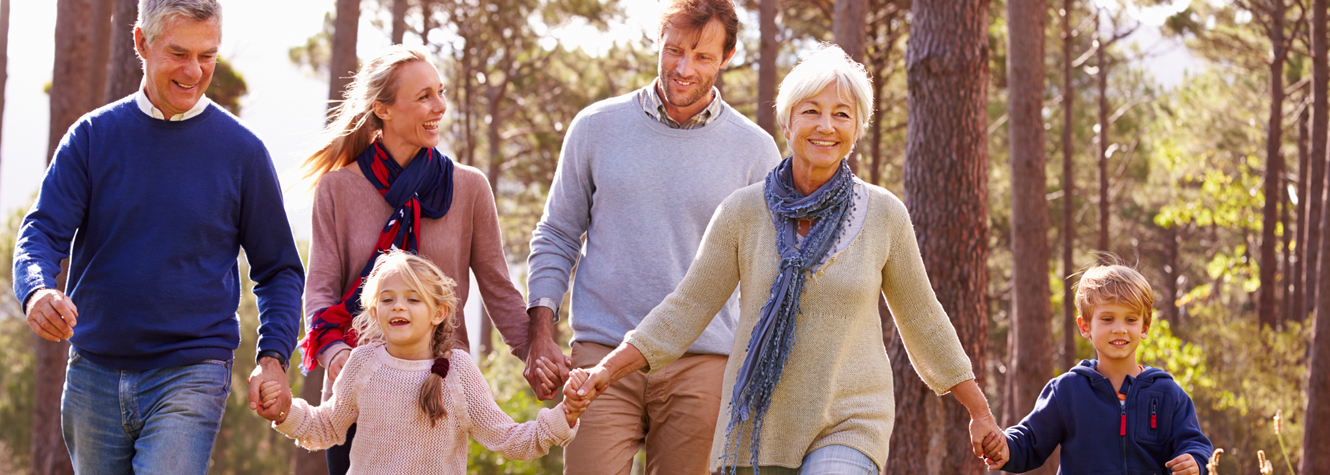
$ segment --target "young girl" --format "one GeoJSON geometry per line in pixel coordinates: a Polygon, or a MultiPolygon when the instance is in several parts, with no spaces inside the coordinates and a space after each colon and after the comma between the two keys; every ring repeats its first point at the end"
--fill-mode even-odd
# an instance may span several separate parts
{"type": "MultiPolygon", "coordinates": [[[[455,283],[425,259],[402,251],[391,251],[379,257],[365,283],[361,298],[363,310],[352,323],[361,343],[353,352],[333,388],[333,397],[316,408],[300,398],[293,401],[290,411],[272,420],[276,429],[309,450],[319,450],[342,442],[351,423],[358,424],[357,441],[350,450],[350,473],[466,473],[468,433],[484,446],[512,459],[529,460],[547,453],[551,444],[565,445],[575,436],[578,416],[586,409],[587,401],[568,399],[555,410],[541,409],[535,421],[518,424],[498,407],[478,367],[463,350],[452,349],[453,317],[456,313],[455,283]]],[[[276,401],[281,389],[276,383],[260,387],[266,406],[276,401]]]]}

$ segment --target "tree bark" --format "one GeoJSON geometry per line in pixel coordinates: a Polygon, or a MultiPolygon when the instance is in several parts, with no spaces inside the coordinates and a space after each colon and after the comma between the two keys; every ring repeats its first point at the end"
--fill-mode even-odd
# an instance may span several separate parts
{"type": "MultiPolygon", "coordinates": [[[[1291,272],[1285,276],[1291,290],[1290,296],[1285,303],[1285,320],[1301,321],[1305,318],[1304,305],[1304,290],[1302,280],[1305,264],[1303,257],[1306,246],[1306,219],[1305,212],[1306,204],[1305,195],[1309,178],[1310,146],[1310,107],[1304,107],[1299,117],[1299,130],[1298,149],[1299,153],[1298,178],[1295,191],[1297,200],[1294,211],[1295,227],[1295,243],[1297,250],[1291,258],[1293,262],[1291,272]]],[[[1287,227],[1284,232],[1289,235],[1287,227]]],[[[1286,241],[1286,252],[1288,247],[1286,241]]]]}
{"type": "Polygon", "coordinates": [[[1160,313],[1176,332],[1180,317],[1180,310],[1177,304],[1180,292],[1178,278],[1181,273],[1179,266],[1179,230],[1177,225],[1161,228],[1161,238],[1163,245],[1163,280],[1162,285],[1164,290],[1160,313]]]}
{"type": "Polygon", "coordinates": [[[835,0],[834,9],[833,32],[834,42],[839,45],[853,60],[863,63],[866,26],[866,20],[868,15],[867,6],[867,0],[835,0]]]}
{"type": "MultiPolygon", "coordinates": [[[[1032,409],[1052,370],[1050,310],[1048,224],[1044,140],[1044,123],[1041,115],[1044,86],[1045,19],[1047,14],[1045,0],[1007,0],[1007,17],[1009,53],[1007,64],[1008,82],[1008,123],[1012,187],[1011,230],[1013,259],[1009,359],[1007,385],[1010,396],[1005,407],[1004,427],[1014,425],[1032,409]]],[[[1051,466],[1039,469],[1036,473],[1050,473],[1051,466]]]]}
{"type": "MultiPolygon", "coordinates": [[[[70,126],[81,116],[95,107],[98,98],[91,93],[94,74],[91,66],[97,41],[93,20],[95,0],[58,0],[57,7],[54,66],[50,96],[50,116],[47,160],[49,164],[56,147],[70,126]]],[[[34,346],[36,376],[30,466],[30,474],[73,474],[72,466],[61,435],[60,405],[69,346],[67,341],[49,342],[33,334],[31,338],[34,346]]],[[[63,275],[57,279],[63,292],[63,275]]]]}
{"type": "Polygon", "coordinates": [[[5,91],[7,80],[7,53],[9,30],[10,4],[10,0],[0,0],[0,130],[3,130],[3,115],[5,104],[5,91]]]}
{"type": "MultiPolygon", "coordinates": [[[[987,156],[988,17],[988,0],[958,0],[946,2],[914,2],[913,19],[906,56],[909,104],[905,167],[905,196],[917,234],[921,255],[937,297],[953,324],[977,375],[984,375],[987,332],[987,156]]],[[[942,474],[981,474],[983,466],[973,458],[968,434],[969,414],[954,398],[942,398],[943,423],[940,428],[944,452],[940,458],[942,474]]],[[[897,442],[912,437],[902,436],[892,441],[897,473],[922,473],[928,452],[900,450],[897,442]]],[[[918,377],[910,372],[901,374],[902,394],[922,394],[918,377]]],[[[898,420],[904,420],[910,412],[923,410],[918,404],[901,404],[896,407],[898,420]]],[[[984,377],[977,380],[982,389],[984,377]]]]}
{"type": "Polygon", "coordinates": [[[757,125],[765,130],[774,137],[778,132],[775,122],[775,112],[774,105],[777,78],[776,61],[778,53],[778,45],[775,38],[777,28],[775,22],[778,0],[759,0],[759,20],[760,42],[758,58],[758,104],[756,114],[757,125]]]}
{"type": "Polygon", "coordinates": [[[408,6],[408,0],[393,0],[392,9],[392,28],[391,32],[392,38],[392,44],[396,45],[403,43],[406,27],[405,19],[408,6]]]}
{"type": "Polygon", "coordinates": [[[1270,86],[1270,105],[1267,132],[1267,158],[1264,181],[1264,200],[1259,267],[1258,318],[1261,326],[1277,327],[1276,280],[1277,263],[1275,230],[1278,220],[1277,208],[1280,195],[1279,190],[1282,186],[1283,160],[1281,149],[1282,141],[1282,108],[1284,100],[1283,67],[1285,61],[1284,28],[1284,2],[1280,0],[1271,2],[1272,9],[1269,36],[1273,49],[1273,54],[1269,64],[1270,86]]]}
{"type": "Polygon", "coordinates": [[[106,103],[113,102],[137,91],[141,85],[143,73],[142,65],[135,52],[133,34],[134,25],[137,19],[138,0],[114,0],[114,8],[111,22],[112,30],[110,41],[109,58],[105,67],[106,71],[105,87],[102,100],[106,103]]]}
{"type": "MultiPolygon", "coordinates": [[[[1307,396],[1304,420],[1309,422],[1304,427],[1303,456],[1300,473],[1307,474],[1321,474],[1330,473],[1330,426],[1323,421],[1330,421],[1330,299],[1320,299],[1315,307],[1312,342],[1309,350],[1307,396]]],[[[1321,270],[1330,269],[1330,240],[1323,240],[1319,243],[1320,249],[1318,266],[1321,270]]],[[[1330,295],[1330,279],[1319,279],[1319,295],[1330,295]]],[[[1330,222],[1330,206],[1322,208],[1321,222],[1330,222]]],[[[1324,0],[1316,0],[1317,11],[1323,14],[1325,5],[1324,0]]]]}
{"type": "Polygon", "coordinates": [[[1073,133],[1074,122],[1073,118],[1075,91],[1073,80],[1073,36],[1070,19],[1074,4],[1074,0],[1064,0],[1062,17],[1063,63],[1063,123],[1062,136],[1063,158],[1063,248],[1062,252],[1064,297],[1063,302],[1063,355],[1061,368],[1069,369],[1076,363],[1076,331],[1074,293],[1070,279],[1075,272],[1074,255],[1075,226],[1073,212],[1075,205],[1075,182],[1073,170],[1073,156],[1074,152],[1073,133]]]}
{"type": "Polygon", "coordinates": [[[1101,254],[1110,252],[1109,226],[1110,222],[1110,205],[1108,195],[1109,187],[1107,166],[1108,154],[1108,129],[1107,76],[1110,65],[1106,52],[1108,44],[1103,35],[1099,30],[1100,24],[1099,18],[1102,14],[1102,9],[1096,10],[1095,30],[1098,37],[1096,51],[1098,107],[1098,123],[1099,127],[1098,136],[1099,147],[1097,160],[1099,188],[1098,193],[1098,249],[1101,253],[1098,260],[1104,264],[1108,254],[1101,254]]]}
{"type": "Polygon", "coordinates": [[[108,61],[110,57],[112,32],[112,12],[115,6],[113,0],[93,0],[93,9],[91,15],[92,40],[88,71],[90,75],[88,96],[95,108],[105,104],[104,93],[108,75],[108,61]]]}
{"type": "MultiPolygon", "coordinates": [[[[330,78],[329,101],[328,107],[331,109],[343,100],[345,89],[356,72],[358,63],[356,49],[360,11],[360,0],[337,0],[330,61],[329,62],[330,78]]],[[[332,120],[330,115],[327,120],[332,120]]]]}
{"type": "Polygon", "coordinates": [[[1307,194],[1303,196],[1305,203],[1305,240],[1299,242],[1298,247],[1302,249],[1300,261],[1305,262],[1302,286],[1304,290],[1304,301],[1298,319],[1302,320],[1310,312],[1316,309],[1319,286],[1319,251],[1321,247],[1323,194],[1325,187],[1327,152],[1327,127],[1330,123],[1330,104],[1327,100],[1327,84],[1330,80],[1330,66],[1327,62],[1327,29],[1326,0],[1313,0],[1311,36],[1313,59],[1311,143],[1307,189],[1307,194]]]}

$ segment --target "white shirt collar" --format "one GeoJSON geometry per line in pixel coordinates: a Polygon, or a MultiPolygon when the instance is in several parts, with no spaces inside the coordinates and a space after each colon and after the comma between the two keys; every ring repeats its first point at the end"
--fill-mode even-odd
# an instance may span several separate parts
{"type": "Polygon", "coordinates": [[[163,113],[153,105],[141,87],[135,94],[135,101],[141,111],[145,114],[155,119],[171,121],[180,121],[189,119],[199,115],[213,102],[204,95],[199,98],[194,107],[182,114],[177,114],[169,118],[165,117],[163,113]]]}

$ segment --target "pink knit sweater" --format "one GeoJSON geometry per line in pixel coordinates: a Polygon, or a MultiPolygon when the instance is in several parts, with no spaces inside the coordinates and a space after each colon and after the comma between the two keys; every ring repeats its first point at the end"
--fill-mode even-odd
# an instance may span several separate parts
{"type": "Polygon", "coordinates": [[[404,360],[390,356],[383,344],[370,344],[354,349],[335,385],[333,397],[320,406],[311,406],[303,399],[295,399],[284,422],[273,427],[307,449],[318,450],[343,443],[349,425],[357,423],[357,434],[350,455],[350,473],[399,473],[466,474],[468,455],[467,434],[486,447],[510,459],[529,460],[546,454],[552,444],[566,445],[575,435],[577,429],[569,427],[561,404],[553,409],[542,408],[534,421],[518,424],[498,407],[479,369],[464,350],[452,350],[450,370],[443,384],[444,406],[448,414],[432,426],[419,407],[418,396],[421,385],[430,373],[431,360],[404,360]]]}

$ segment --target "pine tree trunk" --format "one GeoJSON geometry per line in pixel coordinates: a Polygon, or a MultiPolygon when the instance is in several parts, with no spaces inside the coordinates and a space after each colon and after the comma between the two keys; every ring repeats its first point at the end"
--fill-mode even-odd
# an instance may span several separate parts
{"type": "MultiPolygon", "coordinates": [[[[57,7],[54,66],[50,96],[50,118],[47,159],[48,165],[56,147],[70,126],[83,114],[95,108],[97,99],[92,92],[93,73],[91,66],[97,41],[92,18],[96,2],[92,0],[58,0],[57,7]]],[[[73,470],[61,433],[60,405],[69,346],[67,341],[49,342],[33,334],[32,339],[35,357],[35,401],[33,418],[30,474],[72,474],[73,470]]],[[[63,291],[63,271],[58,286],[63,291]]]]}
{"type": "Polygon", "coordinates": [[[345,89],[356,72],[358,63],[356,49],[360,11],[360,0],[336,0],[336,13],[329,66],[330,74],[329,105],[330,109],[343,101],[345,89]]]}
{"type": "Polygon", "coordinates": [[[1305,198],[1305,240],[1298,242],[1304,267],[1302,286],[1304,301],[1298,319],[1303,320],[1308,313],[1316,309],[1319,286],[1319,251],[1321,247],[1323,194],[1325,187],[1327,152],[1327,127],[1330,123],[1330,104],[1327,100],[1327,84],[1330,80],[1330,66],[1327,62],[1327,33],[1326,0],[1313,0],[1311,36],[1313,59],[1311,143],[1307,186],[1305,198]]]}
{"type": "MultiPolygon", "coordinates": [[[[987,334],[987,176],[988,168],[986,118],[989,52],[987,35],[989,2],[985,0],[959,0],[944,2],[915,2],[906,59],[909,103],[905,167],[905,192],[923,260],[938,299],[951,320],[983,388],[987,334]]],[[[942,435],[941,473],[978,475],[983,467],[973,457],[968,434],[969,414],[954,398],[941,398],[943,424],[931,428],[942,435]]],[[[929,396],[913,371],[899,373],[903,396],[896,408],[898,427],[903,427],[911,412],[923,412],[921,406],[910,399],[915,395],[929,396]]],[[[919,436],[904,434],[893,439],[892,453],[899,463],[893,465],[894,473],[925,473],[927,451],[905,450],[897,443],[919,436]]]]}
{"type": "Polygon", "coordinates": [[[114,0],[93,0],[93,9],[91,13],[92,43],[88,69],[90,75],[89,82],[89,96],[94,105],[94,109],[106,103],[104,96],[108,72],[108,61],[110,57],[112,32],[112,13],[115,7],[114,0]]]}
{"type": "MultiPolygon", "coordinates": [[[[1305,214],[1306,202],[1304,198],[1309,177],[1310,138],[1310,107],[1305,107],[1299,116],[1298,163],[1298,178],[1295,191],[1297,200],[1294,211],[1295,229],[1295,245],[1297,250],[1291,258],[1293,262],[1291,272],[1285,276],[1291,290],[1290,296],[1285,302],[1285,321],[1302,321],[1306,315],[1302,311],[1304,304],[1304,289],[1302,280],[1305,264],[1303,257],[1306,240],[1306,219],[1305,214]]],[[[1293,234],[1286,228],[1286,235],[1293,234]]]]}
{"type": "MultiPolygon", "coordinates": [[[[1110,66],[1106,54],[1107,45],[1103,35],[1099,31],[1101,10],[1096,11],[1095,30],[1099,37],[1096,53],[1098,106],[1098,121],[1099,129],[1098,138],[1099,146],[1097,159],[1099,188],[1098,193],[1098,250],[1105,253],[1111,252],[1109,234],[1110,214],[1110,205],[1108,196],[1109,186],[1107,166],[1109,144],[1108,139],[1108,126],[1107,77],[1110,66]]],[[[1105,254],[1100,254],[1100,262],[1104,263],[1105,254]]]]}
{"type": "Polygon", "coordinates": [[[114,7],[112,15],[109,57],[106,66],[106,76],[104,92],[102,100],[107,103],[118,100],[137,91],[141,85],[143,73],[140,62],[135,52],[133,30],[137,18],[138,0],[114,0],[114,7]]]}
{"type": "Polygon", "coordinates": [[[1272,26],[1269,31],[1270,40],[1273,46],[1273,56],[1269,64],[1270,86],[1270,106],[1267,130],[1267,161],[1265,166],[1263,215],[1260,250],[1259,273],[1258,318],[1261,326],[1277,327],[1276,274],[1278,266],[1275,246],[1276,240],[1275,231],[1278,221],[1277,209],[1282,185],[1283,159],[1281,150],[1282,140],[1282,108],[1284,100],[1283,68],[1285,55],[1283,34],[1284,26],[1284,11],[1283,0],[1272,2],[1273,11],[1271,15],[1272,26]]]}
{"type": "Polygon", "coordinates": [[[1075,226],[1073,212],[1075,205],[1075,180],[1073,170],[1073,155],[1074,151],[1073,134],[1073,120],[1074,100],[1076,93],[1073,82],[1073,37],[1070,23],[1074,0],[1064,0],[1062,20],[1063,60],[1063,123],[1062,136],[1063,158],[1063,276],[1064,297],[1063,304],[1063,348],[1062,369],[1072,368],[1076,360],[1076,336],[1074,290],[1070,279],[1075,272],[1074,255],[1075,226]]]}
{"type": "Polygon", "coordinates": [[[863,62],[866,25],[868,10],[867,0],[835,0],[834,8],[833,31],[834,42],[838,45],[855,61],[863,62]]]}
{"type": "MultiPolygon", "coordinates": [[[[1309,422],[1304,426],[1303,456],[1300,474],[1330,474],[1330,425],[1323,421],[1330,421],[1330,299],[1319,300],[1315,308],[1312,340],[1309,352],[1307,394],[1304,420],[1309,422]]],[[[1320,270],[1330,269],[1330,239],[1319,243],[1320,249],[1318,266],[1320,270]]],[[[1330,279],[1319,279],[1319,295],[1330,295],[1330,279]]],[[[1330,222],[1330,205],[1322,209],[1321,222],[1330,222]]],[[[1316,10],[1324,14],[1325,0],[1316,0],[1316,10]]]]}
{"type": "Polygon", "coordinates": [[[1179,230],[1177,225],[1161,228],[1161,238],[1163,245],[1163,285],[1164,293],[1161,304],[1161,313],[1163,317],[1172,327],[1176,331],[1180,322],[1180,310],[1177,304],[1180,292],[1178,278],[1180,274],[1179,263],[1179,230]]]}
{"type": "MultiPolygon", "coordinates": [[[[1044,0],[1007,0],[1007,21],[1009,41],[1008,72],[1008,123],[1012,187],[1011,230],[1013,259],[1009,358],[1007,382],[1011,397],[1004,409],[1004,426],[1014,425],[1032,409],[1052,370],[1050,310],[1048,225],[1044,139],[1044,125],[1041,113],[1044,88],[1044,65],[1046,4],[1044,0]]],[[[1050,473],[1050,467],[1043,467],[1035,473],[1050,473]]]]}
{"type": "Polygon", "coordinates": [[[391,32],[392,38],[392,44],[396,45],[403,43],[406,27],[405,19],[408,6],[408,0],[393,0],[392,7],[392,28],[391,32]]]}
{"type": "Polygon", "coordinates": [[[756,118],[756,123],[774,137],[779,131],[776,125],[774,104],[776,93],[777,80],[776,59],[778,55],[778,45],[775,37],[777,30],[775,19],[777,12],[777,0],[759,0],[759,20],[760,42],[758,57],[758,92],[756,118]]]}
{"type": "Polygon", "coordinates": [[[0,130],[3,130],[3,115],[5,104],[5,91],[7,80],[7,69],[8,57],[7,52],[9,29],[10,7],[10,0],[0,0],[0,130]]]}

